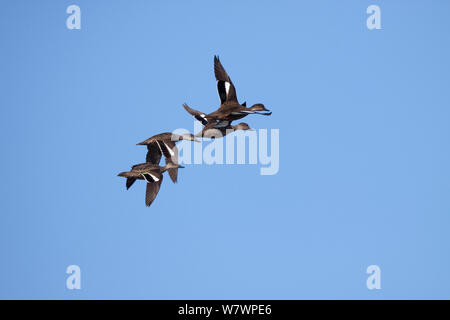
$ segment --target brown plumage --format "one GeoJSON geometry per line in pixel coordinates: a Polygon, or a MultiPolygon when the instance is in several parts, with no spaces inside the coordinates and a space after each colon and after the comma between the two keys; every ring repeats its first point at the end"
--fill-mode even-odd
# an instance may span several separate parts
{"type": "Polygon", "coordinates": [[[217,87],[218,93],[221,103],[220,107],[215,111],[209,114],[203,113],[190,108],[185,103],[183,106],[187,112],[194,116],[197,120],[201,121],[204,125],[210,124],[212,122],[226,122],[222,125],[226,126],[229,125],[232,121],[240,119],[250,114],[271,115],[271,112],[262,104],[256,104],[249,108],[246,107],[246,103],[240,104],[237,99],[236,90],[233,83],[221,63],[218,57],[214,55],[214,71],[217,82],[217,87]]]}
{"type": "MultiPolygon", "coordinates": [[[[196,141],[198,142],[192,134],[177,135],[172,133],[166,132],[151,137],[137,144],[138,145],[147,145],[147,149],[146,162],[157,166],[160,162],[161,156],[164,155],[166,163],[178,164],[178,150],[175,144],[175,142],[182,140],[196,141]]],[[[174,167],[168,169],[169,176],[174,183],[177,183],[178,167],[174,167]]]]}
{"type": "Polygon", "coordinates": [[[126,172],[122,172],[117,175],[119,176],[127,178],[127,189],[137,180],[144,180],[147,182],[146,189],[146,193],[145,202],[146,206],[150,206],[156,197],[159,191],[161,184],[163,180],[163,173],[171,169],[177,168],[183,168],[185,167],[172,163],[168,163],[163,167],[146,162],[132,166],[131,170],[126,172]],[[133,181],[129,184],[129,181],[133,181]]]}
{"type": "Polygon", "coordinates": [[[271,112],[265,108],[264,104],[256,104],[249,108],[246,107],[246,103],[240,104],[237,99],[236,90],[231,79],[220,62],[219,58],[215,55],[214,60],[214,71],[217,82],[217,88],[220,100],[220,107],[212,113],[206,114],[190,108],[185,104],[183,105],[185,109],[205,126],[202,131],[194,135],[190,134],[178,135],[166,132],[149,138],[137,144],[140,145],[147,145],[146,163],[135,165],[128,171],[119,173],[118,176],[126,178],[126,188],[128,189],[133,185],[136,180],[146,180],[146,193],[145,202],[147,206],[150,206],[156,197],[160,189],[163,179],[163,173],[167,170],[173,182],[177,182],[178,168],[185,168],[178,164],[178,150],[175,144],[176,141],[184,140],[197,141],[196,136],[213,138],[226,135],[237,130],[253,130],[245,123],[240,123],[236,125],[231,125],[232,121],[243,118],[249,114],[254,114],[271,115],[271,112]],[[162,167],[159,165],[162,156],[164,154],[166,165],[162,167]]]}
{"type": "Polygon", "coordinates": [[[218,138],[223,137],[235,131],[240,130],[251,130],[253,131],[255,129],[251,129],[247,123],[240,123],[236,125],[231,126],[233,125],[228,124],[227,126],[218,127],[217,128],[216,123],[210,123],[203,128],[203,130],[194,135],[197,137],[210,138],[218,138]]]}

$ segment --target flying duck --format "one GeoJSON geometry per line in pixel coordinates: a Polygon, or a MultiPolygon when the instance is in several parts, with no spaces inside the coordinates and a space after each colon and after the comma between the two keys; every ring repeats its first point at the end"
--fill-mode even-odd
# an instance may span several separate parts
{"type": "MultiPolygon", "coordinates": [[[[187,134],[179,135],[168,132],[166,132],[151,137],[137,144],[138,145],[147,145],[147,149],[146,162],[155,165],[159,165],[160,161],[162,155],[164,155],[166,163],[178,164],[178,150],[175,144],[175,142],[182,140],[194,141],[199,142],[192,134],[187,134]]],[[[167,170],[172,181],[175,183],[177,182],[178,167],[172,167],[167,169],[167,170]]]]}
{"type": "Polygon", "coordinates": [[[157,165],[146,162],[132,166],[131,170],[126,172],[122,172],[118,174],[118,176],[127,178],[126,185],[128,190],[136,180],[144,180],[147,182],[146,187],[146,193],[145,202],[146,206],[150,206],[156,197],[159,191],[161,184],[163,180],[163,174],[165,171],[174,169],[178,170],[178,168],[185,168],[182,166],[169,162],[164,167],[157,165]]]}
{"type": "MultiPolygon", "coordinates": [[[[236,125],[231,125],[231,120],[230,122],[224,121],[212,121],[208,122],[201,122],[205,125],[202,131],[195,134],[195,137],[205,137],[209,138],[222,137],[226,136],[228,134],[237,130],[252,130],[248,124],[243,122],[236,125]]],[[[202,120],[201,112],[190,108],[187,104],[183,104],[184,108],[192,115],[194,116],[194,118],[202,120]]]]}
{"type": "Polygon", "coordinates": [[[183,106],[187,112],[192,115],[204,125],[206,125],[212,122],[221,122],[223,126],[228,126],[232,121],[240,119],[250,114],[259,114],[268,116],[272,114],[263,104],[259,103],[247,108],[246,103],[240,104],[237,99],[235,87],[220,61],[218,57],[214,55],[214,71],[217,82],[217,89],[221,104],[219,108],[215,111],[213,113],[207,114],[190,109],[185,103],[183,106]]]}

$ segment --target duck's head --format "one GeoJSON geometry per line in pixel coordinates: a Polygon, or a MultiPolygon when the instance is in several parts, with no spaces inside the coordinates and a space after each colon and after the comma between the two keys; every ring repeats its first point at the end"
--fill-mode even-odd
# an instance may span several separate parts
{"type": "Polygon", "coordinates": [[[250,127],[247,123],[243,123],[243,122],[238,124],[234,126],[233,125],[234,130],[245,130],[254,131],[254,129],[250,128],[250,127]]]}
{"type": "Polygon", "coordinates": [[[260,114],[269,115],[271,114],[270,110],[268,110],[263,104],[257,103],[259,104],[255,104],[249,108],[252,111],[262,111],[266,113],[258,113],[260,114]]]}
{"type": "Polygon", "coordinates": [[[173,134],[172,136],[172,140],[174,141],[185,140],[189,141],[200,142],[193,134],[187,133],[188,134],[178,135],[173,134]]]}

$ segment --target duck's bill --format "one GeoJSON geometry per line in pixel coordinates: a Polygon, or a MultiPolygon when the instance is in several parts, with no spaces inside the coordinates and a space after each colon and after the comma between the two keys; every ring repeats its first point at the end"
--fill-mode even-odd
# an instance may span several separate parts
{"type": "Polygon", "coordinates": [[[271,111],[263,112],[259,112],[257,111],[254,113],[267,116],[269,116],[273,113],[271,111]]]}

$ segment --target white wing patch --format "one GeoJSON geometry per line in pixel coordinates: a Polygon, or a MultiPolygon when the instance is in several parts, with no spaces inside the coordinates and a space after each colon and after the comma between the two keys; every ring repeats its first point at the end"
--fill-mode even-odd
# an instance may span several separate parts
{"type": "Polygon", "coordinates": [[[146,172],[141,174],[147,183],[151,183],[159,181],[159,178],[158,178],[152,174],[148,173],[150,172],[146,172]],[[150,181],[148,177],[145,175],[149,175],[153,181],[150,181]]]}
{"type": "Polygon", "coordinates": [[[160,145],[157,139],[156,142],[158,146],[161,153],[163,153],[160,145]]]}
{"type": "Polygon", "coordinates": [[[174,156],[175,153],[173,151],[164,141],[164,144],[169,151],[170,155],[173,156],[174,156]]]}
{"type": "Polygon", "coordinates": [[[228,96],[230,87],[230,83],[229,82],[225,82],[225,87],[227,96],[228,96]]]}

